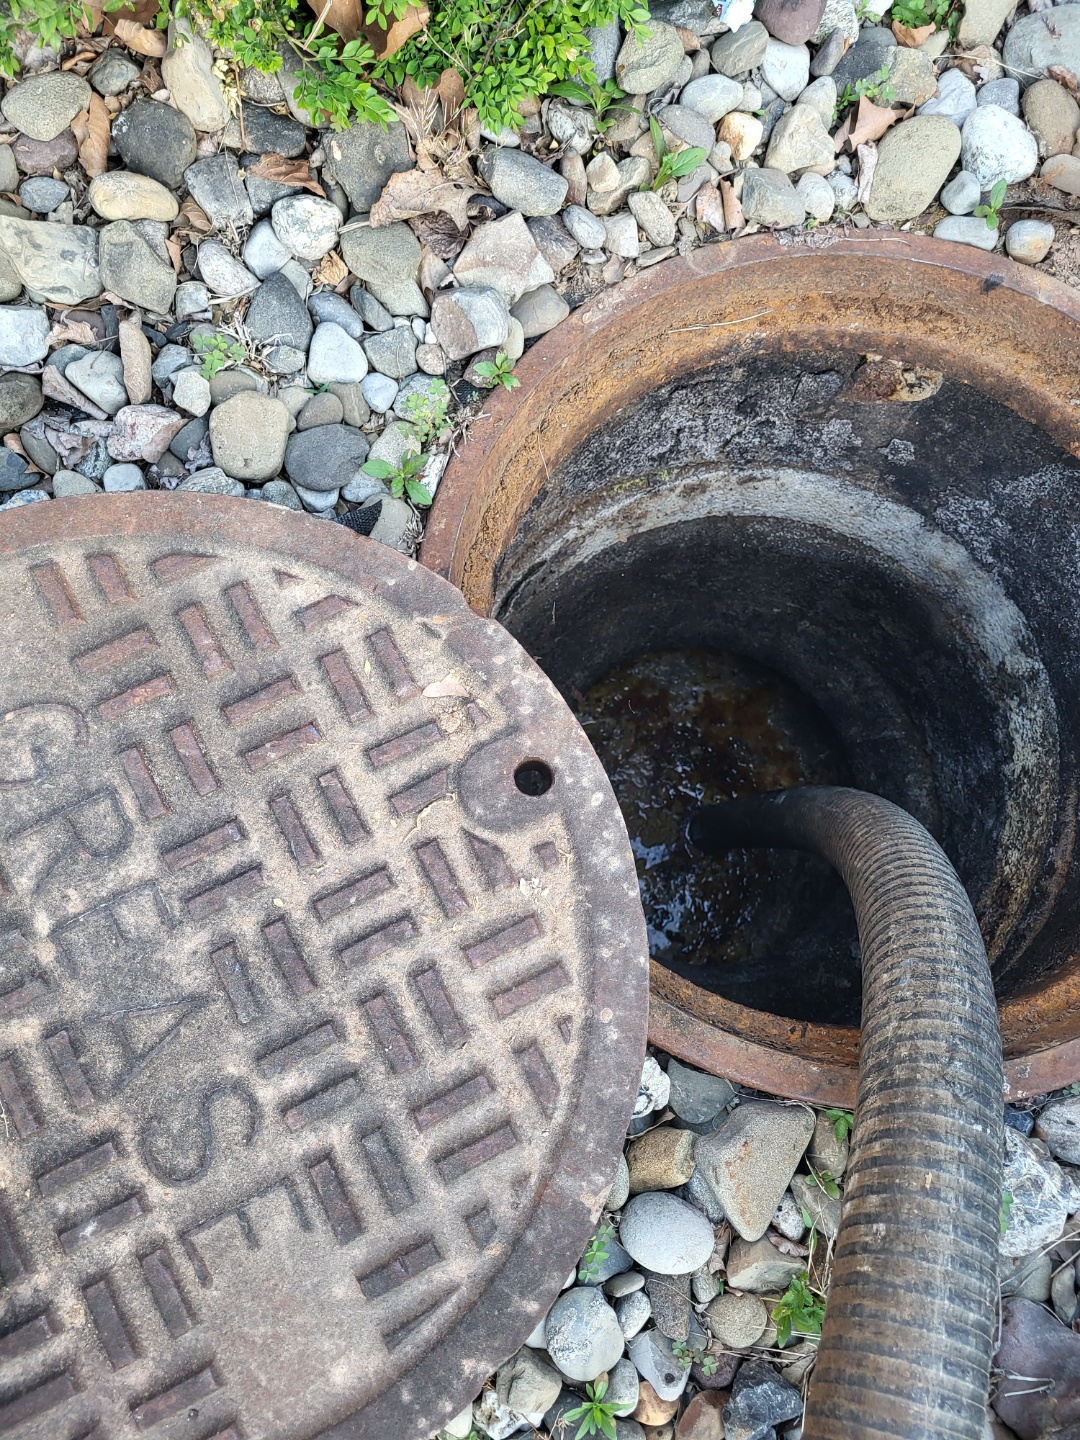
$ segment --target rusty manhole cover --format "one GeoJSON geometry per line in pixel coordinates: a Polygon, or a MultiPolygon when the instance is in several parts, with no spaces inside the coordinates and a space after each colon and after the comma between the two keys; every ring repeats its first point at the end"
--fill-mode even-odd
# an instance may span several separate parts
{"type": "Polygon", "coordinates": [[[155,495],[28,506],[0,527],[0,867],[0,1145],[0,1432],[62,1440],[157,1436],[173,1440],[424,1436],[461,1407],[532,1328],[576,1259],[610,1178],[638,1078],[646,1020],[647,950],[633,865],[616,803],[592,750],[549,682],[501,628],[470,613],[458,592],[419,566],[331,525],[252,503],[155,495]]]}

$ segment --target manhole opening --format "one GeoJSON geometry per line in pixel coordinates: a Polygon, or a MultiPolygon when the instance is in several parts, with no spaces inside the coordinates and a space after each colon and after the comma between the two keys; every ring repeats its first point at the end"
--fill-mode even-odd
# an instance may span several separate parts
{"type": "Polygon", "coordinates": [[[945,378],[914,404],[883,401],[861,384],[866,362],[855,350],[752,357],[680,377],[605,419],[553,474],[528,511],[497,566],[495,614],[535,657],[573,705],[614,785],[632,838],[654,959],[706,991],[755,1010],[818,1024],[857,1025],[862,996],[852,911],[843,889],[822,863],[798,854],[695,855],[681,838],[686,812],[695,803],[800,783],[848,783],[885,795],[915,814],[943,844],[976,904],[1002,999],[1017,995],[1061,960],[1045,922],[1043,889],[1060,802],[1059,715],[1053,693],[1058,644],[1041,623],[1048,599],[1038,557],[1009,534],[1030,531],[1030,500],[1056,504],[1076,484],[1078,464],[1035,427],[978,391],[945,378]]]}
{"type": "Polygon", "coordinates": [[[542,760],[530,759],[519,764],[514,773],[515,786],[523,794],[530,797],[538,797],[548,793],[554,782],[554,776],[550,766],[542,760]]]}

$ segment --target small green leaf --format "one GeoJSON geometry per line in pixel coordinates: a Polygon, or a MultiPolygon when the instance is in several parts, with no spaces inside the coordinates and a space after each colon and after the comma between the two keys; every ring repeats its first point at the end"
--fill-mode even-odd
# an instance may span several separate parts
{"type": "Polygon", "coordinates": [[[667,153],[667,149],[661,128],[659,124],[654,116],[649,116],[649,123],[650,132],[658,160],[662,161],[667,153]]]}
{"type": "Polygon", "coordinates": [[[427,487],[418,481],[411,478],[404,478],[404,487],[409,499],[415,504],[423,506],[431,506],[433,497],[427,487]]]}
{"type": "Polygon", "coordinates": [[[703,163],[706,157],[706,151],[701,147],[689,147],[671,158],[670,172],[674,178],[680,178],[692,173],[703,163]]]}
{"type": "Polygon", "coordinates": [[[361,466],[363,472],[377,479],[384,481],[391,479],[396,472],[393,466],[383,459],[376,457],[371,457],[361,466]]]}

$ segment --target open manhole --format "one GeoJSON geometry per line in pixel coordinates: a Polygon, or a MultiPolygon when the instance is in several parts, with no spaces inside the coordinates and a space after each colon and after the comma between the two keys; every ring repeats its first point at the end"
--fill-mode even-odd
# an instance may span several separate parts
{"type": "Polygon", "coordinates": [[[27,507],[0,528],[3,653],[0,657],[0,1100],[0,1432],[58,1440],[209,1440],[423,1437],[462,1407],[544,1314],[581,1250],[610,1182],[641,1070],[647,991],[645,936],[625,830],[602,768],[554,688],[505,631],[470,612],[457,592],[417,564],[329,525],[265,506],[156,495],[27,507]]]}
{"type": "Polygon", "coordinates": [[[937,836],[973,897],[995,973],[1011,1098],[1039,1093],[1080,1076],[1080,867],[1074,860],[1080,755],[1080,462],[1080,301],[1045,276],[967,248],[897,234],[796,245],[763,238],[702,249],[587,303],[521,361],[519,391],[495,398],[441,485],[421,557],[514,633],[572,703],[615,783],[636,852],[653,956],[650,1038],[663,1049],[756,1087],[825,1103],[853,1102],[861,982],[852,912],[841,884],[813,857],[777,852],[708,857],[688,851],[682,825],[694,804],[797,783],[850,783],[904,805],[937,836]]]}

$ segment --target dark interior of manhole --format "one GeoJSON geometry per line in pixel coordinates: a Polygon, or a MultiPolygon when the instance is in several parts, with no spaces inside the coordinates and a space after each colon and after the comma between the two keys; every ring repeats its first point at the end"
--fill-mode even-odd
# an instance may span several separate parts
{"type": "Polygon", "coordinates": [[[850,350],[799,355],[755,354],[682,377],[612,414],[545,483],[496,571],[496,614],[540,662],[573,707],[604,763],[624,811],[637,862],[653,957],[698,985],[752,1008],[805,1021],[857,1025],[861,998],[857,939],[845,889],[821,861],[791,852],[696,855],[682,838],[686,815],[697,804],[795,784],[851,784],[885,795],[918,816],[949,854],[976,905],[1001,996],[1017,994],[1062,964],[1078,903],[1065,845],[1077,754],[1075,688],[1080,669],[1080,619],[1074,599],[1080,464],[1007,406],[945,376],[922,377],[915,400],[882,399],[876,362],[850,350]]]}

